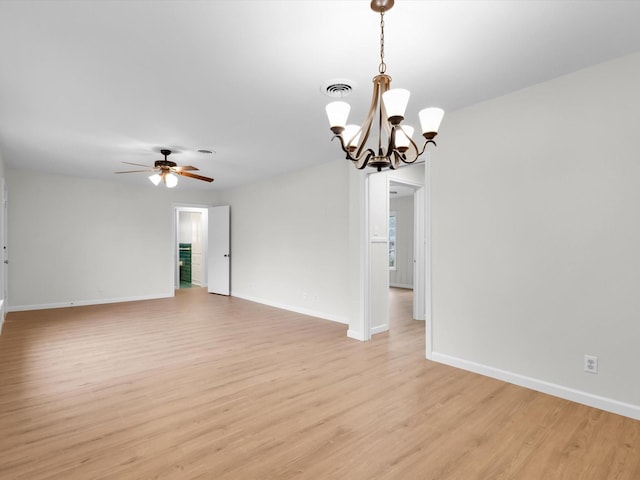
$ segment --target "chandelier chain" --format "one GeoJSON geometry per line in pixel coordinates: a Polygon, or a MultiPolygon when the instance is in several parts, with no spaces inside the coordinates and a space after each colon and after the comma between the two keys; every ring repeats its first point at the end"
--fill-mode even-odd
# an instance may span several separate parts
{"type": "Polygon", "coordinates": [[[380,12],[381,17],[380,22],[380,31],[381,29],[380,38],[380,58],[379,73],[383,75],[386,71],[386,65],[384,61],[384,12],[380,12]]]}

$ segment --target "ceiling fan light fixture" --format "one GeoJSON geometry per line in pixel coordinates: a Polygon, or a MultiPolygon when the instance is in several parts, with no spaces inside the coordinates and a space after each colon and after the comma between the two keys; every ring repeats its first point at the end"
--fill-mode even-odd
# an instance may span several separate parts
{"type": "Polygon", "coordinates": [[[212,183],[214,179],[212,178],[191,173],[200,169],[190,165],[178,165],[173,161],[167,160],[172,151],[162,148],[161,152],[164,156],[164,160],[156,160],[152,166],[128,162],[122,162],[124,163],[141,167],[145,167],[145,170],[134,170],[115,172],[117,174],[134,173],[151,172],[155,172],[147,178],[156,186],[162,182],[168,188],[174,188],[178,182],[178,176],[182,176],[212,183]]]}
{"type": "Polygon", "coordinates": [[[168,189],[169,188],[173,188],[177,185],[178,181],[178,177],[172,173],[169,173],[164,175],[164,182],[168,189]]]}

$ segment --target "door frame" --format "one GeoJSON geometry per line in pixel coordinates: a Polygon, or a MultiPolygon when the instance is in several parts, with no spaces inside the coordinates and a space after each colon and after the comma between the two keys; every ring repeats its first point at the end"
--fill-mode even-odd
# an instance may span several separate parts
{"type": "Polygon", "coordinates": [[[8,219],[8,192],[5,178],[0,178],[0,201],[2,201],[0,215],[0,240],[2,243],[2,251],[0,268],[1,282],[0,290],[0,335],[1,333],[8,306],[8,219]]]}
{"type": "Polygon", "coordinates": [[[202,233],[202,262],[203,266],[202,277],[202,287],[208,287],[208,268],[205,267],[208,265],[208,208],[211,206],[198,204],[173,204],[172,227],[173,232],[171,245],[173,262],[173,273],[174,295],[180,284],[179,275],[179,216],[181,212],[196,212],[202,214],[202,233]]]}

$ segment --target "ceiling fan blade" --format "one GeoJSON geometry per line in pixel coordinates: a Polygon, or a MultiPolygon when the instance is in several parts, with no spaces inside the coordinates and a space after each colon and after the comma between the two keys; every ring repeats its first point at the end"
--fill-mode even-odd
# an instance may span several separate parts
{"type": "Polygon", "coordinates": [[[204,181],[211,182],[215,179],[187,172],[179,171],[175,171],[176,174],[192,178],[201,180],[204,181]]]}
{"type": "Polygon", "coordinates": [[[144,170],[128,171],[124,171],[114,172],[115,174],[134,173],[149,172],[153,172],[157,171],[154,169],[150,169],[152,170],[144,170]]]}
{"type": "Polygon", "coordinates": [[[199,169],[193,166],[175,166],[177,167],[172,167],[173,170],[177,172],[182,171],[188,170],[191,171],[195,171],[199,170],[199,169]]]}
{"type": "Polygon", "coordinates": [[[148,165],[141,164],[129,162],[123,161],[122,163],[128,164],[131,165],[145,167],[149,168],[153,168],[152,166],[148,165]]]}

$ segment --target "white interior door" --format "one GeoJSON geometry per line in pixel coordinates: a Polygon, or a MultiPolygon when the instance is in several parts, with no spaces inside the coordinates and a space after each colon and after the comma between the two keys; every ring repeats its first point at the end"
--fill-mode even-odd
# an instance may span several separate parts
{"type": "Polygon", "coordinates": [[[230,206],[219,206],[208,208],[208,292],[223,295],[230,295],[230,206]]]}

